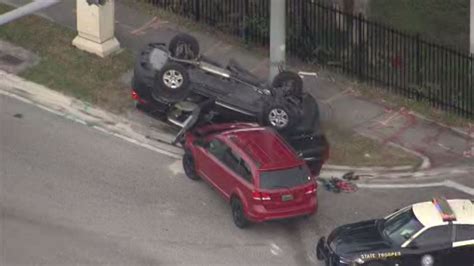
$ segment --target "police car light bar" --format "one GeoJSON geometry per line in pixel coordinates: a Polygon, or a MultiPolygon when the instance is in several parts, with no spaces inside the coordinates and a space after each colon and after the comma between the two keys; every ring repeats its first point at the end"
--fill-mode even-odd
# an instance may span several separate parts
{"type": "Polygon", "coordinates": [[[439,212],[444,222],[451,221],[455,221],[456,219],[456,217],[454,213],[449,204],[445,198],[434,198],[432,201],[436,208],[439,212]]]}

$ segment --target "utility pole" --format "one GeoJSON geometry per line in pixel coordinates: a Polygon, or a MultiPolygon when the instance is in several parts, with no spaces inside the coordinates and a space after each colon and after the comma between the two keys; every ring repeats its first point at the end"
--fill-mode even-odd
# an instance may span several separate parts
{"type": "Polygon", "coordinates": [[[470,0],[470,53],[473,54],[474,54],[474,0],[470,0]]]}
{"type": "Polygon", "coordinates": [[[286,54],[286,0],[271,0],[270,3],[271,6],[270,15],[270,72],[269,81],[272,82],[274,78],[279,72],[279,66],[284,67],[286,54]]]}

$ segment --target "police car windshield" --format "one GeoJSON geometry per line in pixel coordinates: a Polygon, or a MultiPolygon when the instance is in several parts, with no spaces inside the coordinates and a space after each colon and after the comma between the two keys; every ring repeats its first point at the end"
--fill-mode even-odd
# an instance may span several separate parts
{"type": "Polygon", "coordinates": [[[413,212],[411,208],[408,209],[386,219],[383,225],[383,232],[384,236],[390,240],[393,244],[400,245],[410,238],[412,236],[421,229],[423,228],[423,226],[416,217],[413,212]]]}

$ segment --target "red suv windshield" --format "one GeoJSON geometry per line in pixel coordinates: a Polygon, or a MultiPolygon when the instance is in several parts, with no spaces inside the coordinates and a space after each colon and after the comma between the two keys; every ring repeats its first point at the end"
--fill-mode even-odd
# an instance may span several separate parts
{"type": "Polygon", "coordinates": [[[288,169],[268,171],[264,171],[260,173],[260,188],[266,189],[291,188],[303,185],[311,181],[311,175],[308,168],[301,166],[296,167],[288,169]]]}

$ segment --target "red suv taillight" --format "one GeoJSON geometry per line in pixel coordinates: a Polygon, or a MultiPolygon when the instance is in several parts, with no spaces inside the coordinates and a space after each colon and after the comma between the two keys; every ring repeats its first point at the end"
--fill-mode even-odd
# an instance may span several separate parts
{"type": "Polygon", "coordinates": [[[253,191],[252,194],[252,198],[257,201],[270,201],[271,199],[270,193],[261,192],[257,191],[253,191]]]}
{"type": "Polygon", "coordinates": [[[305,189],[305,195],[309,195],[316,194],[317,188],[317,184],[311,184],[310,186],[305,189]]]}
{"type": "Polygon", "coordinates": [[[132,99],[137,100],[137,101],[141,99],[140,98],[134,89],[133,91],[132,89],[131,94],[132,99]]]}
{"type": "Polygon", "coordinates": [[[133,99],[138,102],[142,104],[143,104],[147,103],[142,99],[140,97],[136,91],[132,89],[131,95],[132,99],[133,99]]]}

